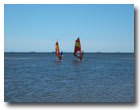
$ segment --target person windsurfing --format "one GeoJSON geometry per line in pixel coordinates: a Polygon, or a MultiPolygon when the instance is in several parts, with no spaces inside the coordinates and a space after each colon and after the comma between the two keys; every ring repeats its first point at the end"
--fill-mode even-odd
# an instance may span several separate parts
{"type": "Polygon", "coordinates": [[[79,36],[75,42],[74,55],[75,57],[81,60],[82,60],[83,56],[83,50],[81,53],[81,48],[80,39],[79,36]]]}
{"type": "Polygon", "coordinates": [[[57,47],[55,49],[57,58],[60,60],[62,59],[62,54],[63,56],[62,50],[60,54],[59,47],[58,41],[57,41],[55,46],[57,47]]]}

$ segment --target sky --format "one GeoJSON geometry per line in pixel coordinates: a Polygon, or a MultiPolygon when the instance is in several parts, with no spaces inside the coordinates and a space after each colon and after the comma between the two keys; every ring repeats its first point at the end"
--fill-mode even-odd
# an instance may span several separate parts
{"type": "Polygon", "coordinates": [[[5,4],[4,7],[4,52],[28,52],[32,51],[41,52],[50,52],[55,51],[55,44],[58,40],[60,49],[64,52],[73,52],[74,48],[75,40],[80,36],[81,47],[84,52],[134,52],[134,4],[112,5],[106,5],[86,4],[80,5],[82,4],[36,4],[38,5],[32,4],[5,4]]]}

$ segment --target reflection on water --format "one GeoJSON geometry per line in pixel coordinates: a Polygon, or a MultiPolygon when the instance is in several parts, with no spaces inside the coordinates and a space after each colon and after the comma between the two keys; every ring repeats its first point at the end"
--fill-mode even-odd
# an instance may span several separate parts
{"type": "Polygon", "coordinates": [[[58,60],[59,61],[55,60],[54,63],[55,64],[61,64],[62,61],[58,60]]]}
{"type": "Polygon", "coordinates": [[[83,62],[78,60],[73,60],[72,63],[74,66],[77,66],[81,64],[83,62]]]}
{"type": "Polygon", "coordinates": [[[54,54],[5,54],[4,71],[4,80],[5,78],[4,87],[4,100],[7,102],[133,102],[134,100],[134,54],[84,54],[84,58],[83,61],[80,61],[73,56],[73,54],[64,54],[62,61],[59,61],[54,54]]]}

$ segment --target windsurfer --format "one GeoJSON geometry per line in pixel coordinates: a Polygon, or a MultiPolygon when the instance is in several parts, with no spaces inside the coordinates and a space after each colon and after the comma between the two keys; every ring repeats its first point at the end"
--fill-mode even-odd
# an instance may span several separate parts
{"type": "Polygon", "coordinates": [[[58,40],[56,43],[56,55],[59,60],[61,60],[63,54],[61,50],[61,52],[60,54],[59,49],[58,40]]]}
{"type": "Polygon", "coordinates": [[[78,36],[78,38],[75,42],[74,55],[76,57],[81,60],[82,60],[83,55],[83,51],[82,53],[81,50],[80,38],[78,36]]]}
{"type": "Polygon", "coordinates": [[[60,55],[63,56],[63,52],[61,51],[60,55]]]}
{"type": "Polygon", "coordinates": [[[61,50],[61,53],[59,55],[59,60],[63,59],[62,58],[63,52],[61,50]]]}

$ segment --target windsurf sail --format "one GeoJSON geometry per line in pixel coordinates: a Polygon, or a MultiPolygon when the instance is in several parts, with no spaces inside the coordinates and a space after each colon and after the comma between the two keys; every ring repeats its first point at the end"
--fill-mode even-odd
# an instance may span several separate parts
{"type": "Polygon", "coordinates": [[[80,39],[79,36],[75,42],[74,55],[76,57],[81,60],[82,60],[81,45],[80,43],[80,39]]]}
{"type": "Polygon", "coordinates": [[[56,52],[56,55],[59,60],[61,60],[61,55],[60,54],[58,40],[56,43],[56,50],[55,48],[56,52]]]}

